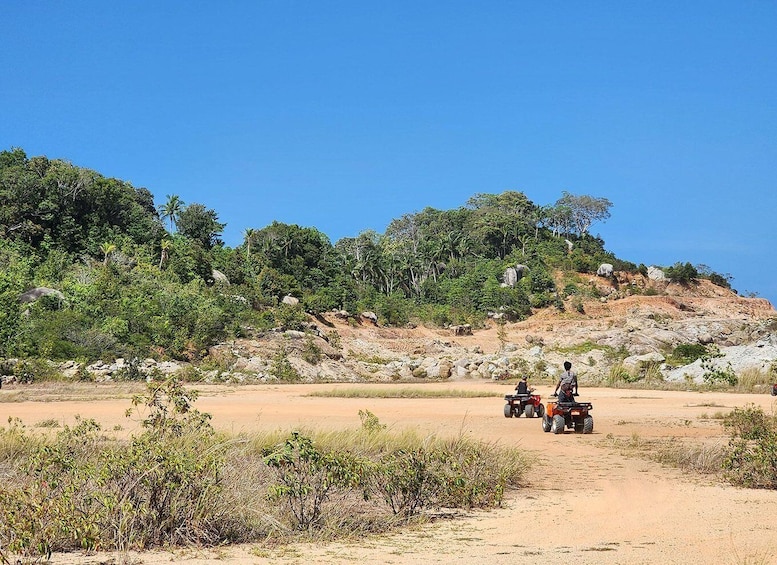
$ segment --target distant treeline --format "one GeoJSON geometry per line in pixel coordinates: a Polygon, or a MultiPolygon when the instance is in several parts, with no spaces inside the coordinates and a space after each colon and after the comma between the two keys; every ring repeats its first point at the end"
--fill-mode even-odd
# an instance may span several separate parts
{"type": "Polygon", "coordinates": [[[530,315],[534,307],[561,306],[553,272],[595,272],[600,263],[612,263],[617,271],[635,271],[641,268],[604,250],[604,241],[589,234],[590,226],[609,218],[612,204],[608,199],[564,193],[553,206],[537,206],[522,193],[476,194],[464,206],[451,210],[426,209],[394,219],[383,234],[370,231],[332,243],[319,229],[275,222],[265,227],[244,229],[244,243],[234,248],[223,245],[218,212],[197,203],[186,203],[172,194],[158,210],[150,191],[61,160],[27,156],[21,148],[0,152],[0,357],[83,359],[147,355],[188,359],[202,358],[209,345],[226,338],[279,325],[301,327],[306,313],[315,315],[328,310],[374,311],[383,325],[402,325],[411,321],[438,324],[481,323],[490,310],[520,319],[530,315]],[[59,290],[32,303],[20,303],[19,296],[34,286],[59,290]],[[512,286],[502,285],[506,267],[526,265],[525,275],[512,286]],[[297,307],[280,303],[287,294],[300,299],[297,307]]]}

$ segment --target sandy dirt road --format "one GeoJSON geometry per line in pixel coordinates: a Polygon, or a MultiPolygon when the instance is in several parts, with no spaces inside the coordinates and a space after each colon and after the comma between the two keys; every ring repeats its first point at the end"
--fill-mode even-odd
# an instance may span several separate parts
{"type": "MultiPolygon", "coordinates": [[[[238,565],[270,563],[386,563],[400,565],[419,563],[488,563],[492,565],[547,562],[585,564],[724,563],[777,564],[777,492],[739,489],[638,458],[626,457],[607,445],[608,434],[618,438],[673,438],[702,442],[726,442],[717,414],[753,403],[770,413],[776,408],[773,397],[761,395],[581,388],[580,399],[594,403],[595,430],[591,435],[543,433],[539,419],[505,419],[501,397],[469,399],[348,399],[305,396],[312,391],[353,385],[201,386],[197,408],[213,415],[213,425],[232,432],[301,428],[334,429],[360,426],[358,411],[368,409],[392,429],[414,428],[426,433],[453,435],[462,433],[505,444],[518,445],[538,458],[527,476],[529,486],[510,494],[501,510],[468,512],[461,517],[398,533],[349,542],[319,545],[299,544],[270,552],[257,545],[242,545],[214,550],[129,554],[133,563],[198,565],[216,562],[238,565]]],[[[49,402],[0,402],[0,423],[16,416],[29,426],[52,417],[71,425],[76,414],[99,421],[106,430],[118,426],[131,431],[123,412],[130,404],[126,399],[49,402]]],[[[512,392],[509,384],[478,381],[417,385],[427,387],[483,390],[501,394],[512,392]]],[[[55,555],[52,564],[119,562],[121,556],[109,555],[55,555]]],[[[552,389],[540,386],[538,391],[546,400],[552,389]]],[[[7,387],[0,394],[13,394],[7,387]]]]}

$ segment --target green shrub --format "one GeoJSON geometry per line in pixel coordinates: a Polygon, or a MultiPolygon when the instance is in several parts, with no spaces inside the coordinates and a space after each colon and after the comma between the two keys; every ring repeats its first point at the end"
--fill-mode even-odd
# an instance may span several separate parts
{"type": "Polygon", "coordinates": [[[322,518],[323,504],[337,491],[357,487],[363,479],[364,462],[346,452],[328,452],[318,449],[311,439],[295,431],[286,441],[265,454],[264,461],[274,472],[275,482],[270,485],[268,495],[271,501],[280,502],[291,515],[294,528],[298,530],[307,530],[319,524],[322,518]]]}
{"type": "Polygon", "coordinates": [[[300,305],[293,306],[282,304],[277,308],[275,310],[275,320],[277,325],[285,330],[303,331],[307,321],[307,317],[303,309],[300,305]]]}
{"type": "Polygon", "coordinates": [[[683,264],[678,262],[672,266],[664,269],[665,275],[673,282],[685,285],[695,281],[699,278],[699,274],[696,268],[691,264],[687,262],[683,264]]]}
{"type": "Polygon", "coordinates": [[[310,333],[306,333],[303,344],[302,357],[306,362],[312,365],[316,365],[321,361],[322,355],[322,350],[315,342],[312,335],[310,333]]]}
{"type": "Polygon", "coordinates": [[[362,429],[369,433],[373,433],[384,430],[386,428],[386,424],[381,424],[378,417],[369,410],[359,410],[358,414],[361,421],[362,429]]]}
{"type": "Polygon", "coordinates": [[[79,421],[74,428],[67,427],[57,434],[54,444],[33,444],[21,470],[31,479],[20,486],[4,486],[0,491],[0,546],[26,558],[49,557],[54,550],[93,549],[98,545],[101,523],[106,516],[94,494],[91,484],[96,475],[96,468],[91,462],[90,456],[97,441],[98,424],[92,420],[79,421]]]}
{"type": "Polygon", "coordinates": [[[278,380],[286,382],[297,382],[301,380],[301,376],[288,359],[288,354],[285,348],[280,347],[273,358],[269,373],[278,380]]]}
{"type": "Polygon", "coordinates": [[[416,514],[436,498],[442,486],[442,478],[437,471],[439,461],[435,452],[422,448],[418,448],[410,450],[398,450],[385,455],[380,460],[377,469],[374,487],[380,494],[395,515],[402,515],[408,518],[416,514]]]}
{"type": "Polygon", "coordinates": [[[337,330],[332,330],[326,334],[326,338],[329,344],[336,350],[341,351],[342,349],[342,338],[337,330]]]}
{"type": "Polygon", "coordinates": [[[575,297],[572,302],[573,308],[579,313],[584,315],[585,311],[583,302],[579,297],[575,297]]]}
{"type": "Polygon", "coordinates": [[[711,347],[705,355],[701,357],[701,366],[704,370],[702,377],[705,383],[712,386],[722,384],[727,384],[734,387],[739,381],[730,363],[723,367],[720,366],[712,360],[723,356],[716,347],[711,347]]]}
{"type": "Polygon", "coordinates": [[[731,435],[723,465],[726,478],[733,484],[744,487],[777,489],[777,417],[764,414],[762,408],[751,405],[744,408],[736,408],[724,419],[724,426],[731,435]]]}
{"type": "Polygon", "coordinates": [[[29,358],[16,363],[13,369],[13,373],[17,381],[23,383],[29,383],[54,379],[60,376],[52,364],[43,359],[29,358]]]}
{"type": "Polygon", "coordinates": [[[567,283],[564,287],[562,294],[565,298],[571,296],[580,294],[580,289],[576,283],[567,283]]]}
{"type": "Polygon", "coordinates": [[[516,484],[525,466],[516,458],[514,453],[501,452],[492,445],[480,442],[476,442],[460,437],[442,443],[439,449],[440,474],[442,479],[442,486],[434,503],[446,507],[483,508],[501,504],[507,486],[516,484]]]}
{"type": "Polygon", "coordinates": [[[686,365],[692,363],[707,354],[707,347],[699,343],[689,343],[678,345],[674,348],[668,361],[674,364],[681,365],[686,365]]]}

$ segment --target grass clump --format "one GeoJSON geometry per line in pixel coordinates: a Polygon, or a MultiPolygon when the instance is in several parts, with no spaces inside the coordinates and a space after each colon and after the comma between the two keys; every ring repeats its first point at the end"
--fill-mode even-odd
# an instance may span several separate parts
{"type": "Polygon", "coordinates": [[[436,398],[475,398],[500,397],[504,395],[486,391],[472,391],[452,389],[447,390],[441,389],[425,389],[418,387],[390,388],[364,387],[362,388],[338,388],[322,391],[315,391],[305,395],[314,397],[353,398],[361,398],[372,399],[381,398],[385,399],[398,398],[412,399],[417,398],[423,399],[436,398]]]}
{"type": "Polygon", "coordinates": [[[597,344],[596,342],[586,341],[570,347],[557,347],[556,351],[561,354],[574,355],[583,355],[595,350],[600,350],[609,353],[613,353],[613,348],[609,346],[597,344]]]}
{"type": "Polygon", "coordinates": [[[641,457],[669,466],[702,474],[720,474],[725,452],[722,446],[715,444],[711,445],[686,443],[675,439],[668,439],[647,440],[635,434],[627,439],[619,439],[609,434],[606,439],[607,444],[625,454],[635,454],[641,457]]]}
{"type": "Polygon", "coordinates": [[[370,364],[386,365],[392,362],[392,359],[382,357],[376,354],[370,355],[365,354],[356,352],[352,350],[348,350],[348,357],[354,360],[370,364]]]}
{"type": "Polygon", "coordinates": [[[738,392],[764,392],[770,390],[773,383],[777,383],[777,362],[773,362],[767,370],[763,370],[757,367],[746,368],[739,373],[735,389],[738,392]]]}

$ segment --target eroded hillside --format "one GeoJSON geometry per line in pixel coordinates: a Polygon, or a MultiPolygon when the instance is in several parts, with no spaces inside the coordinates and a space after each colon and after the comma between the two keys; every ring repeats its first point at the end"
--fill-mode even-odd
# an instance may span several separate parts
{"type": "MultiPolygon", "coordinates": [[[[213,359],[220,359],[224,369],[240,375],[271,378],[281,358],[288,361],[303,380],[374,380],[502,378],[523,372],[553,378],[564,359],[571,360],[583,379],[602,379],[616,363],[637,363],[641,358],[661,364],[665,355],[678,345],[698,343],[719,348],[723,354],[731,348],[739,348],[735,369],[753,366],[766,371],[777,358],[777,312],[766,299],[744,298],[704,280],[689,286],[666,283],[652,284],[648,293],[634,281],[618,281],[592,276],[583,278],[600,297],[570,296],[564,302],[564,310],[550,308],[539,311],[526,320],[517,322],[489,320],[484,327],[472,329],[471,334],[455,335],[453,329],[418,326],[406,328],[383,327],[356,317],[347,320],[330,313],[315,321],[322,338],[294,332],[269,333],[219,346],[211,351],[213,359]],[[319,359],[313,363],[305,360],[306,350],[319,350],[319,359]]],[[[689,368],[691,377],[697,380],[700,375],[689,368]]],[[[666,365],[662,368],[668,373],[674,368],[666,365]]]]}

